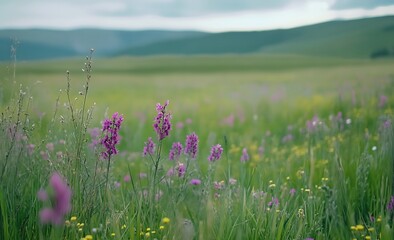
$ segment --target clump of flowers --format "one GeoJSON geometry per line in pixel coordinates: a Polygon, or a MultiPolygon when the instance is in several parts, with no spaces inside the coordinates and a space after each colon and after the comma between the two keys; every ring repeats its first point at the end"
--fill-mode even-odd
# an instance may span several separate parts
{"type": "Polygon", "coordinates": [[[143,156],[149,155],[153,155],[155,150],[155,146],[156,147],[151,137],[149,137],[147,142],[145,144],[143,151],[143,156]]]}
{"type": "Polygon", "coordinates": [[[156,133],[160,142],[163,139],[169,135],[169,131],[171,130],[171,121],[170,123],[171,118],[171,114],[166,112],[166,108],[169,104],[169,103],[168,99],[163,106],[159,103],[158,102],[156,106],[157,116],[155,117],[153,126],[156,133]]]}
{"type": "Polygon", "coordinates": [[[118,150],[116,149],[116,145],[118,144],[120,139],[119,132],[121,125],[123,121],[123,116],[118,114],[117,112],[113,114],[111,119],[105,119],[102,125],[102,131],[104,135],[104,136],[101,140],[101,144],[103,145],[104,149],[104,150],[101,154],[104,159],[110,159],[111,156],[117,154],[118,150]]]}
{"type": "Polygon", "coordinates": [[[184,153],[190,157],[190,158],[195,159],[198,151],[198,144],[199,140],[197,135],[195,133],[191,133],[193,134],[188,135],[186,139],[185,149],[184,153]]]}
{"type": "Polygon", "coordinates": [[[71,211],[71,198],[72,192],[68,185],[58,173],[53,173],[50,179],[50,184],[52,188],[52,196],[48,196],[47,191],[41,189],[37,194],[39,200],[44,201],[50,201],[52,207],[46,207],[42,209],[39,213],[41,223],[46,224],[50,223],[54,225],[58,225],[62,224],[64,220],[64,216],[71,211]]]}
{"type": "Polygon", "coordinates": [[[169,160],[178,160],[182,152],[183,148],[182,144],[180,142],[177,142],[173,143],[172,147],[169,153],[169,160]]]}
{"type": "Polygon", "coordinates": [[[210,156],[209,154],[208,161],[213,162],[214,162],[220,159],[221,157],[221,155],[223,151],[223,149],[220,144],[219,144],[212,146],[210,156]]]}

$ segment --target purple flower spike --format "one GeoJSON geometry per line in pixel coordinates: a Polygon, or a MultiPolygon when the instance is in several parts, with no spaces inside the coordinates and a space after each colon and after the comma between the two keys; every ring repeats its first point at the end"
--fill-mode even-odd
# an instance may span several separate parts
{"type": "Polygon", "coordinates": [[[387,205],[387,210],[388,208],[389,212],[392,212],[394,209],[394,196],[392,196],[390,201],[387,205]]]}
{"type": "Polygon", "coordinates": [[[186,171],[186,166],[182,163],[178,163],[178,167],[177,165],[176,169],[178,173],[178,177],[183,177],[185,175],[186,171]]]}
{"type": "Polygon", "coordinates": [[[103,123],[102,133],[103,131],[104,135],[105,136],[101,139],[101,143],[104,147],[105,149],[101,154],[103,158],[108,160],[113,155],[117,154],[118,150],[116,149],[116,145],[118,144],[120,140],[119,131],[121,124],[123,121],[123,116],[119,115],[116,111],[116,113],[114,113],[111,119],[105,119],[103,123]]]}
{"type": "Polygon", "coordinates": [[[155,145],[151,137],[149,137],[147,142],[145,144],[143,151],[143,156],[149,155],[153,155],[155,150],[155,145]]]}
{"type": "Polygon", "coordinates": [[[198,151],[198,144],[199,140],[197,135],[195,133],[191,133],[193,134],[188,135],[186,139],[186,142],[185,149],[184,153],[193,159],[195,159],[198,151]]]}
{"type": "Polygon", "coordinates": [[[172,147],[169,153],[169,160],[178,160],[182,152],[183,148],[182,144],[180,142],[177,142],[173,143],[172,147]]]}
{"type": "Polygon", "coordinates": [[[220,144],[218,144],[213,146],[212,146],[210,155],[209,155],[208,159],[210,162],[214,162],[220,159],[221,157],[221,155],[223,151],[223,149],[220,144]]]}
{"type": "Polygon", "coordinates": [[[166,112],[166,107],[167,107],[169,103],[168,99],[164,105],[159,104],[158,102],[156,106],[157,115],[154,120],[154,124],[153,125],[154,129],[157,134],[159,141],[163,140],[163,139],[169,135],[169,131],[172,129],[170,119],[171,121],[171,114],[167,113],[166,112]]]}
{"type": "MultiPolygon", "coordinates": [[[[39,213],[41,222],[44,224],[51,223],[55,225],[59,225],[63,223],[65,215],[71,211],[71,197],[72,193],[66,182],[62,178],[58,173],[54,173],[50,179],[50,184],[52,188],[54,193],[51,197],[52,201],[52,207],[43,208],[39,213]]],[[[39,200],[46,201],[48,197],[41,189],[38,194],[39,200]]]]}
{"type": "Polygon", "coordinates": [[[241,162],[245,162],[249,160],[249,154],[248,156],[247,149],[245,148],[243,148],[242,153],[242,155],[240,159],[241,162]]]}

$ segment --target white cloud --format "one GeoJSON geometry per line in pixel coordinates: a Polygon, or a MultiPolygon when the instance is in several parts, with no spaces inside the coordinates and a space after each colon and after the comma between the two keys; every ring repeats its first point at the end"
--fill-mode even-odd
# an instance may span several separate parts
{"type": "MultiPolygon", "coordinates": [[[[50,1],[44,1],[32,0],[21,5],[21,0],[2,3],[0,9],[0,28],[19,28],[38,27],[68,29],[72,28],[91,27],[121,29],[164,29],[183,30],[187,29],[209,31],[256,30],[296,27],[302,25],[311,24],[334,19],[347,19],[376,16],[389,15],[394,15],[394,5],[378,7],[371,9],[355,8],[340,10],[331,7],[338,2],[334,0],[290,0],[280,1],[281,5],[270,5],[266,3],[267,8],[243,9],[236,11],[211,11],[203,15],[193,14],[174,17],[154,13],[161,4],[173,4],[181,1],[179,0],[144,0],[151,5],[142,4],[138,5],[138,1],[117,0],[93,1],[78,1],[73,0],[65,1],[56,0],[50,1]],[[131,3],[135,4],[137,11],[144,12],[145,7],[150,6],[154,3],[157,5],[153,13],[139,14],[126,14],[131,3]]],[[[189,9],[196,0],[183,0],[182,8],[189,9]]],[[[211,6],[212,9],[220,7],[217,3],[224,0],[215,0],[215,4],[211,6]]],[[[263,0],[248,0],[247,3],[258,2],[263,0]]],[[[227,0],[233,4],[236,0],[227,0]]],[[[210,1],[202,1],[205,5],[210,1]]]]}

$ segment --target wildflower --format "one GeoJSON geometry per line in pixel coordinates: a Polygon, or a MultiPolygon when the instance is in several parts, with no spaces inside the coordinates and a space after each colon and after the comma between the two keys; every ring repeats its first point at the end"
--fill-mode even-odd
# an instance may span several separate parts
{"type": "Polygon", "coordinates": [[[291,141],[293,140],[293,135],[290,133],[286,135],[282,138],[282,143],[292,142],[291,141]]]}
{"type": "Polygon", "coordinates": [[[293,188],[291,189],[290,190],[290,195],[293,196],[294,196],[294,195],[296,192],[297,191],[293,188]]]}
{"type": "Polygon", "coordinates": [[[72,216],[70,219],[70,221],[74,222],[78,219],[77,218],[76,216],[72,216]]]}
{"type": "Polygon", "coordinates": [[[190,182],[191,185],[200,185],[201,184],[201,180],[199,179],[192,179],[190,182]]]}
{"type": "Polygon", "coordinates": [[[241,162],[245,162],[249,160],[249,154],[248,156],[247,149],[245,148],[243,148],[242,153],[242,155],[240,159],[241,162]]]}
{"type": "Polygon", "coordinates": [[[220,190],[224,188],[225,184],[225,182],[224,181],[220,181],[220,182],[215,181],[214,183],[214,187],[216,190],[220,190]]]}
{"type": "Polygon", "coordinates": [[[184,128],[184,123],[183,122],[179,122],[176,124],[176,128],[180,129],[184,128]]]}
{"type": "Polygon", "coordinates": [[[93,236],[91,235],[86,235],[85,238],[85,240],[93,240],[93,236]]]}
{"type": "Polygon", "coordinates": [[[268,207],[277,206],[279,205],[279,201],[278,198],[274,197],[272,197],[272,202],[271,200],[268,204],[268,207]]]}
{"type": "Polygon", "coordinates": [[[35,145],[33,144],[28,144],[27,147],[27,151],[30,156],[34,153],[35,145]]]}
{"type": "Polygon", "coordinates": [[[116,234],[115,233],[111,233],[111,236],[114,237],[115,237],[116,234]]]}
{"type": "Polygon", "coordinates": [[[130,175],[126,175],[125,177],[124,175],[124,179],[123,177],[124,182],[130,182],[131,180],[131,179],[130,175]]]}
{"type": "Polygon", "coordinates": [[[174,142],[171,149],[169,153],[169,160],[178,160],[182,152],[183,148],[182,144],[179,142],[174,142]]]}
{"type": "Polygon", "coordinates": [[[394,210],[394,196],[392,196],[391,199],[387,205],[387,208],[390,212],[394,210]]]}
{"type": "Polygon", "coordinates": [[[47,143],[46,146],[47,150],[51,152],[54,151],[54,144],[52,143],[47,143]]]}
{"type": "Polygon", "coordinates": [[[198,144],[199,140],[197,135],[195,133],[191,133],[193,134],[188,135],[186,139],[186,141],[184,153],[193,159],[195,159],[198,151],[198,144]]]}
{"type": "Polygon", "coordinates": [[[145,142],[145,145],[143,151],[143,156],[149,155],[153,155],[154,154],[155,146],[155,145],[151,137],[149,137],[147,142],[145,142]]]}
{"type": "Polygon", "coordinates": [[[237,181],[236,179],[232,178],[229,179],[229,184],[231,185],[235,185],[237,181]]]}
{"type": "Polygon", "coordinates": [[[159,229],[162,230],[164,230],[166,228],[162,225],[160,225],[159,229]]]}
{"type": "Polygon", "coordinates": [[[377,105],[381,108],[383,108],[386,104],[388,100],[388,97],[384,95],[381,95],[379,99],[379,104],[377,105]]]}
{"type": "Polygon", "coordinates": [[[70,212],[71,208],[71,197],[72,193],[66,182],[62,178],[58,173],[53,173],[50,179],[50,184],[53,189],[54,195],[51,199],[52,207],[43,208],[39,213],[40,217],[41,223],[45,224],[47,223],[51,223],[55,225],[59,225],[62,224],[65,215],[70,212]]]}
{"type": "Polygon", "coordinates": [[[361,231],[364,230],[364,226],[362,225],[356,225],[356,229],[357,231],[361,231]]]}
{"type": "Polygon", "coordinates": [[[117,112],[112,115],[112,119],[105,119],[103,123],[102,132],[104,133],[104,137],[105,138],[101,139],[101,144],[104,146],[105,150],[101,154],[103,158],[109,160],[111,156],[116,154],[119,152],[116,148],[116,144],[118,144],[120,139],[119,135],[119,131],[121,124],[123,121],[123,116],[119,115],[117,112]]]}
{"type": "Polygon", "coordinates": [[[167,113],[166,112],[166,107],[167,107],[169,103],[168,99],[165,104],[161,105],[160,103],[157,103],[156,107],[157,115],[154,120],[154,124],[153,125],[154,129],[157,134],[159,141],[160,141],[169,135],[169,131],[171,130],[171,124],[170,120],[171,118],[171,114],[167,113]]]}
{"type": "Polygon", "coordinates": [[[117,181],[114,182],[114,187],[117,188],[119,188],[121,185],[121,183],[117,181]]]}
{"type": "Polygon", "coordinates": [[[183,177],[186,171],[186,168],[184,164],[182,163],[178,163],[178,167],[177,165],[176,169],[178,173],[178,177],[183,177]]]}
{"type": "Polygon", "coordinates": [[[164,224],[168,224],[170,221],[170,219],[168,217],[164,217],[162,220],[163,225],[164,224]]]}
{"type": "Polygon", "coordinates": [[[210,155],[209,155],[208,159],[210,162],[214,162],[220,159],[221,155],[223,151],[223,149],[220,144],[219,144],[212,146],[210,155]]]}
{"type": "Polygon", "coordinates": [[[40,189],[37,194],[37,198],[41,201],[46,201],[48,200],[48,196],[47,192],[43,189],[40,189]]]}
{"type": "Polygon", "coordinates": [[[374,145],[372,148],[372,151],[376,151],[377,149],[376,145],[375,147],[374,145]]]}
{"type": "Polygon", "coordinates": [[[88,131],[90,134],[91,139],[91,143],[89,144],[89,148],[93,150],[95,150],[100,141],[99,142],[100,130],[99,128],[92,128],[94,129],[89,129],[88,131]]]}
{"type": "Polygon", "coordinates": [[[370,240],[371,238],[372,237],[368,235],[366,236],[365,237],[366,240],[370,240]]]}
{"type": "Polygon", "coordinates": [[[346,118],[346,124],[349,125],[350,125],[352,121],[351,120],[349,117],[347,120],[346,118]]]}
{"type": "Polygon", "coordinates": [[[357,229],[357,227],[355,226],[351,226],[351,228],[349,228],[353,231],[356,231],[357,229]]]}
{"type": "Polygon", "coordinates": [[[146,232],[145,234],[145,238],[146,236],[147,238],[150,237],[150,232],[146,232]]]}

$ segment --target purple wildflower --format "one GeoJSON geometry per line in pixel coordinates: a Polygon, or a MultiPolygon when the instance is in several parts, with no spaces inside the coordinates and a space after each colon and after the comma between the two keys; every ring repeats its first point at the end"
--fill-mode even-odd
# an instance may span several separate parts
{"type": "Polygon", "coordinates": [[[153,155],[155,150],[155,145],[151,137],[149,137],[147,142],[145,142],[145,145],[143,151],[143,156],[149,155],[153,155]]]}
{"type": "Polygon", "coordinates": [[[237,180],[233,178],[230,178],[229,181],[230,186],[231,185],[235,185],[237,182],[237,180]]]}
{"type": "Polygon", "coordinates": [[[221,155],[223,151],[223,149],[220,144],[218,144],[213,146],[212,146],[210,155],[209,155],[208,159],[210,162],[214,162],[220,159],[221,157],[221,155]]]}
{"type": "Polygon", "coordinates": [[[224,189],[225,185],[225,182],[224,181],[220,181],[220,182],[215,181],[213,184],[214,184],[214,188],[217,190],[219,190],[224,189]]]}
{"type": "Polygon", "coordinates": [[[392,196],[391,199],[387,205],[387,208],[390,212],[394,210],[394,196],[392,196]]]}
{"type": "Polygon", "coordinates": [[[126,182],[130,182],[131,180],[131,176],[129,175],[125,175],[123,179],[125,183],[126,182]]]}
{"type": "Polygon", "coordinates": [[[387,105],[388,97],[384,95],[382,95],[380,96],[378,107],[379,106],[381,108],[385,107],[386,103],[387,105]]]}
{"type": "Polygon", "coordinates": [[[91,144],[90,142],[89,146],[91,150],[95,150],[97,146],[100,142],[100,129],[98,128],[92,128],[94,129],[89,129],[88,131],[90,135],[91,139],[91,144]]]}
{"type": "Polygon", "coordinates": [[[54,144],[50,142],[51,143],[47,143],[46,146],[47,150],[51,152],[54,151],[54,144]]]}
{"type": "Polygon", "coordinates": [[[120,139],[119,132],[120,127],[122,122],[123,122],[123,116],[118,114],[117,112],[113,114],[112,119],[105,119],[103,123],[102,133],[103,131],[104,135],[105,136],[101,139],[101,143],[104,147],[105,149],[101,154],[104,159],[110,159],[111,156],[116,154],[119,152],[116,148],[116,144],[118,144],[120,139]]]}
{"type": "Polygon", "coordinates": [[[289,192],[291,196],[295,196],[294,195],[296,192],[297,191],[293,188],[289,190],[291,191],[289,192]]]}
{"type": "Polygon", "coordinates": [[[40,189],[37,193],[37,198],[41,201],[47,201],[49,198],[47,193],[44,189],[40,189]]]}
{"type": "Polygon", "coordinates": [[[35,145],[33,144],[28,144],[27,147],[27,151],[30,156],[34,153],[35,145]]]}
{"type": "MultiPolygon", "coordinates": [[[[62,178],[58,173],[53,173],[50,179],[50,184],[53,189],[54,196],[52,196],[52,207],[43,208],[39,213],[41,222],[44,224],[51,223],[55,225],[59,225],[63,223],[64,216],[71,211],[71,197],[72,193],[66,182],[62,178]]],[[[41,189],[38,193],[39,199],[45,201],[48,197],[45,191],[41,189]]]]}
{"type": "Polygon", "coordinates": [[[245,162],[249,160],[249,154],[248,156],[247,149],[245,148],[243,148],[242,153],[242,155],[240,159],[241,162],[245,162]]]}
{"type": "Polygon", "coordinates": [[[293,135],[290,133],[289,133],[282,138],[282,143],[284,143],[291,142],[293,139],[293,135]]]}
{"type": "Polygon", "coordinates": [[[178,163],[178,167],[177,165],[176,169],[178,173],[178,177],[183,177],[186,171],[186,166],[182,163],[178,163]]]}
{"type": "Polygon", "coordinates": [[[154,129],[157,134],[159,141],[160,141],[169,135],[169,131],[171,130],[171,124],[170,120],[171,118],[171,114],[167,113],[166,112],[166,107],[167,107],[169,103],[168,99],[165,104],[161,105],[160,103],[157,103],[156,107],[157,115],[154,120],[154,124],[153,125],[154,129]]]}
{"type": "Polygon", "coordinates": [[[201,184],[201,180],[199,179],[191,179],[190,184],[193,185],[200,185],[201,184]]]}
{"type": "Polygon", "coordinates": [[[268,204],[268,207],[277,206],[279,205],[279,201],[278,198],[274,197],[272,197],[272,202],[271,200],[268,204]]]}
{"type": "Polygon", "coordinates": [[[188,135],[186,139],[185,149],[184,153],[193,159],[195,159],[198,151],[198,144],[199,140],[197,135],[195,133],[191,133],[193,134],[188,135]]]}
{"type": "Polygon", "coordinates": [[[183,148],[182,144],[179,142],[174,142],[171,149],[169,153],[169,160],[178,160],[182,152],[183,148]]]}

